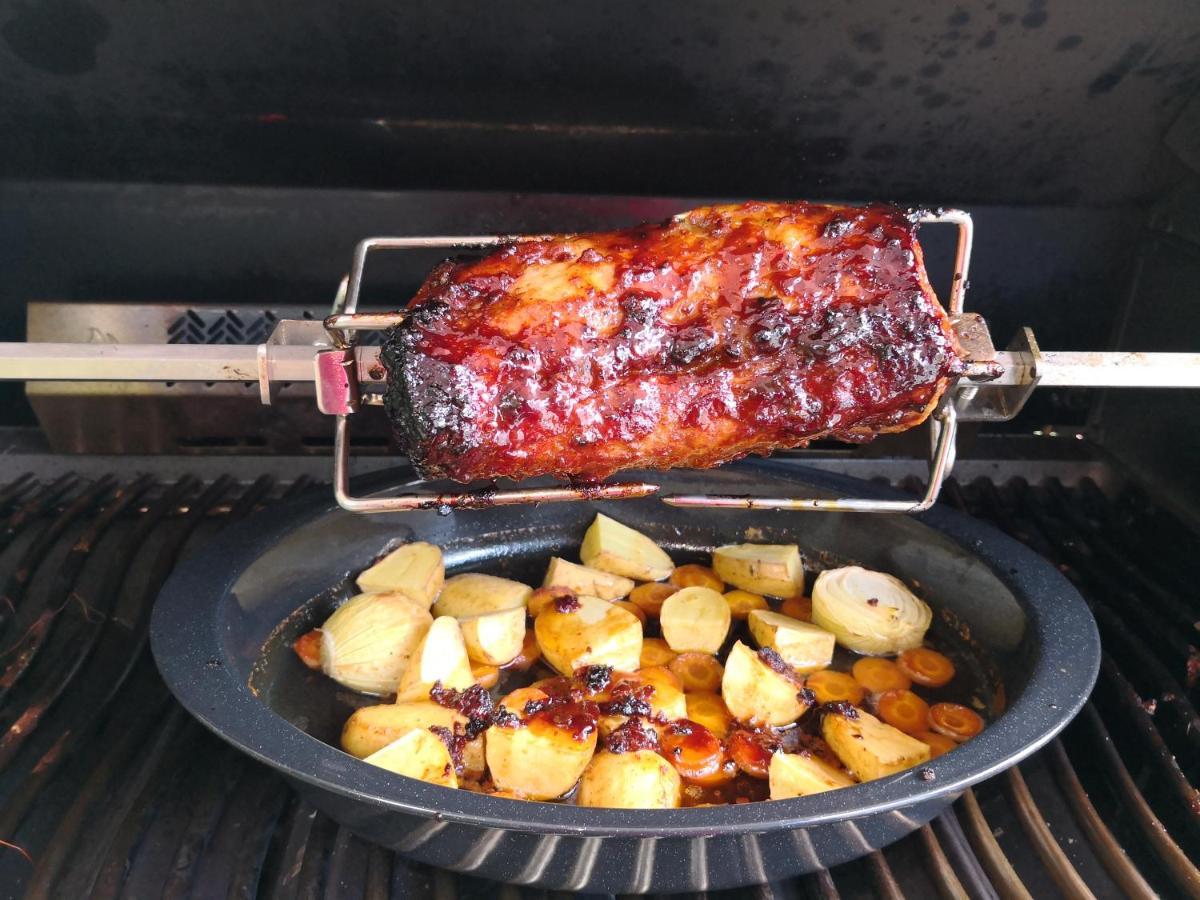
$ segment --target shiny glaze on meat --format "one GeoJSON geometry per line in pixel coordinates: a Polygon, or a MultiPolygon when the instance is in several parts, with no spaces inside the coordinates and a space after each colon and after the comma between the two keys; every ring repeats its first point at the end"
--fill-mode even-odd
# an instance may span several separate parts
{"type": "Polygon", "coordinates": [[[800,446],[820,436],[861,442],[883,431],[903,430],[923,421],[960,365],[956,341],[928,283],[912,222],[897,208],[754,202],[693,210],[658,226],[513,243],[477,261],[446,262],[432,273],[410,305],[410,318],[390,334],[382,356],[389,373],[387,405],[407,453],[422,475],[467,481],[504,476],[518,479],[546,474],[593,481],[625,468],[709,467],[744,455],[800,446]]]}

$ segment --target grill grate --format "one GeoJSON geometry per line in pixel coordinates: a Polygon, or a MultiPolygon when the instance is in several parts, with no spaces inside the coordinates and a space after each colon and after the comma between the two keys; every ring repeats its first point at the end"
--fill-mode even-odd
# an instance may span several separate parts
{"type": "MultiPolygon", "coordinates": [[[[89,481],[68,474],[52,482],[18,479],[0,488],[0,838],[22,849],[0,848],[0,893],[27,897],[101,896],[423,897],[524,898],[527,892],[417,866],[359,840],[297,799],[277,776],[212,737],[173,702],[158,678],[146,646],[149,611],[158,587],[181,555],[257,507],[308,486],[304,478],[285,487],[267,476],[245,486],[228,476],[206,484],[188,477],[166,484],[149,476],[121,484],[111,476],[89,481]]],[[[1078,585],[1097,614],[1107,653],[1093,700],[1062,738],[1020,766],[967,792],[951,811],[901,843],[833,871],[740,893],[763,897],[991,897],[1200,895],[1200,801],[1194,788],[1200,769],[1194,582],[1200,563],[1200,539],[1135,491],[1110,501],[1090,481],[1069,489],[1053,480],[1034,485],[1017,480],[947,484],[947,501],[996,524],[1052,560],[1078,585]]]]}
{"type": "MultiPolygon", "coordinates": [[[[324,318],[325,311],[303,309],[298,313],[283,314],[272,309],[240,308],[236,310],[211,308],[189,308],[166,325],[166,343],[194,345],[258,344],[266,341],[281,319],[288,315],[307,320],[324,318]]],[[[359,344],[377,346],[381,344],[384,336],[382,332],[362,331],[357,338],[359,344]]]]}

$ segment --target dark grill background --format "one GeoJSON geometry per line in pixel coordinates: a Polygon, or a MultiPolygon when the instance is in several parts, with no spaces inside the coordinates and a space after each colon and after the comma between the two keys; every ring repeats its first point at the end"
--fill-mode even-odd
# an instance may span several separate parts
{"type": "MultiPolygon", "coordinates": [[[[149,612],[157,589],[180,556],[254,509],[309,486],[303,479],[285,486],[265,477],[246,485],[229,476],[205,483],[188,477],[168,484],[149,476],[125,482],[64,476],[55,480],[19,479],[0,487],[0,835],[15,847],[0,847],[0,891],[14,897],[102,897],[525,897],[529,892],[416,867],[389,852],[367,845],[299,801],[279,778],[210,735],[175,704],[157,676],[145,642],[149,612]]],[[[947,501],[993,522],[1056,562],[1080,587],[1096,612],[1107,653],[1094,699],[1065,734],[1031,760],[969,792],[931,827],[858,862],[813,877],[744,891],[747,896],[1026,897],[1200,895],[1200,805],[1192,785],[1200,774],[1195,589],[1200,563],[1200,538],[1133,489],[1108,499],[1087,479],[1070,489],[1053,480],[1034,485],[1017,479],[948,485],[947,501]]]]}

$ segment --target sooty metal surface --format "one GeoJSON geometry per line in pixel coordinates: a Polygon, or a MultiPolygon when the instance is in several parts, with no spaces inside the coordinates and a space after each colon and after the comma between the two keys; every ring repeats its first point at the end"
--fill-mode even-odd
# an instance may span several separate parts
{"type": "MultiPolygon", "coordinates": [[[[206,732],[171,701],[144,649],[150,602],[175,562],[231,522],[290,491],[266,478],[249,485],[227,478],[204,484],[195,479],[86,482],[71,475],[38,481],[14,476],[0,487],[0,840],[0,896],[179,896],[524,898],[535,893],[411,864],[394,854],[364,843],[305,804],[277,777],[206,732]]],[[[1200,893],[1195,789],[1200,767],[1194,590],[1200,562],[1200,538],[1135,491],[1108,498],[1087,480],[1069,489],[1051,480],[1033,486],[1018,479],[950,484],[948,502],[993,522],[1055,563],[1081,589],[1097,617],[1107,655],[1094,698],[1061,738],[1011,771],[967,791],[953,808],[911,836],[854,863],[793,880],[735,893],[759,897],[988,897],[1185,896],[1200,893]]]]}

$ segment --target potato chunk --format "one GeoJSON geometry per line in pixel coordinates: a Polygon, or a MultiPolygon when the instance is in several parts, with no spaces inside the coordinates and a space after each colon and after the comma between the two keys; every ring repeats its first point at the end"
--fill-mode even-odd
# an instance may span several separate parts
{"type": "Polygon", "coordinates": [[[803,593],[804,576],[801,556],[797,545],[738,544],[722,546],[713,552],[713,568],[722,580],[744,591],[787,598],[803,593]]]}
{"type": "Polygon", "coordinates": [[[425,729],[412,729],[393,742],[366,757],[364,761],[398,774],[447,787],[458,788],[458,783],[450,753],[440,738],[425,729]]]}
{"type": "Polygon", "coordinates": [[[580,549],[580,558],[585,565],[610,573],[642,581],[660,581],[671,575],[675,567],[670,557],[647,536],[602,514],[597,514],[596,518],[587,531],[580,549]]]}
{"type": "Polygon", "coordinates": [[[930,759],[930,747],[924,743],[881,721],[865,711],[856,710],[856,715],[827,714],[822,721],[822,736],[847,769],[861,781],[874,780],[902,771],[930,759]]]}
{"type": "Polygon", "coordinates": [[[469,658],[473,662],[487,665],[502,666],[510,662],[520,654],[525,634],[526,615],[523,607],[512,608],[460,619],[459,622],[469,658]]]}
{"type": "Polygon", "coordinates": [[[617,754],[605,750],[596,754],[583,774],[576,800],[578,806],[618,808],[674,808],[680,805],[682,785],[681,779],[672,765],[651,749],[617,754]]]}
{"type": "Polygon", "coordinates": [[[439,681],[442,686],[462,690],[472,686],[475,682],[461,629],[454,618],[444,616],[435,619],[402,675],[397,691],[397,702],[428,699],[433,685],[439,681]]]}
{"type": "Polygon", "coordinates": [[[361,573],[355,581],[362,592],[396,591],[404,594],[428,609],[443,586],[444,580],[444,568],[442,552],[437,546],[424,542],[415,542],[401,546],[361,573]]]}
{"type": "Polygon", "coordinates": [[[767,665],[752,648],[739,641],[733,646],[726,660],[721,693],[727,707],[734,717],[741,721],[757,725],[781,726],[797,721],[808,709],[808,704],[799,697],[800,685],[767,665]]]}
{"type": "Polygon", "coordinates": [[[447,579],[433,606],[433,616],[453,616],[457,619],[526,605],[533,589],[517,581],[479,573],[464,573],[447,579]]]}
{"type": "Polygon", "coordinates": [[[593,596],[610,601],[620,599],[629,595],[636,585],[632,579],[568,561],[557,557],[552,556],[543,583],[543,587],[566,587],[581,595],[593,596]]]}
{"type": "Polygon", "coordinates": [[[749,631],[760,646],[773,648],[788,663],[799,672],[807,674],[827,667],[832,660],[836,639],[833,634],[809,623],[803,622],[769,610],[752,610],[748,617],[749,631]]]}
{"type": "Polygon", "coordinates": [[[641,622],[631,613],[604,600],[587,596],[578,598],[578,607],[564,613],[551,604],[535,620],[534,629],[537,641],[547,662],[561,674],[570,676],[577,668],[588,665],[610,665],[618,671],[633,671],[639,667],[643,635],[641,622]]]}
{"type": "Polygon", "coordinates": [[[337,609],[323,624],[320,633],[320,664],[326,675],[349,688],[366,694],[385,695],[395,691],[415,652],[431,625],[432,619],[427,609],[403,593],[357,594],[337,609]]]}
{"type": "MultiPolygon", "coordinates": [[[[571,790],[590,761],[595,750],[598,732],[594,727],[582,736],[556,726],[545,718],[533,717],[516,726],[492,725],[486,733],[486,757],[489,771],[497,788],[532,800],[553,800],[571,790]]],[[[539,689],[530,687],[516,690],[502,700],[501,705],[519,715],[529,702],[547,699],[548,695],[539,689]]]]}
{"type": "Polygon", "coordinates": [[[731,621],[731,609],[723,595],[710,588],[697,586],[679,590],[664,601],[660,614],[660,622],[663,635],[671,649],[677,652],[696,651],[713,654],[719,651],[728,633],[731,621]]]}
{"type": "Polygon", "coordinates": [[[769,768],[770,799],[775,800],[811,795],[834,789],[853,786],[856,782],[846,774],[815,755],[803,753],[797,754],[777,753],[772,756],[769,768]]]}
{"type": "MultiPolygon", "coordinates": [[[[456,710],[444,707],[430,700],[423,700],[363,707],[354,711],[343,727],[341,738],[342,749],[354,756],[364,758],[390,744],[412,729],[447,728],[452,734],[457,726],[461,731],[467,727],[468,719],[456,710]]],[[[483,736],[464,743],[462,758],[465,776],[475,778],[483,777],[485,765],[483,736]]]]}

